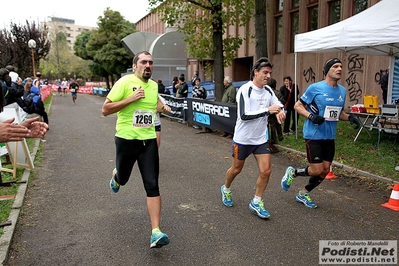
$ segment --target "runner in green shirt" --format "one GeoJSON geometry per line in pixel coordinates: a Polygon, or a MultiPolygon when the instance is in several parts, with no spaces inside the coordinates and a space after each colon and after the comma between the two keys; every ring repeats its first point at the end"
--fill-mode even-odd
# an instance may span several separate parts
{"type": "Polygon", "coordinates": [[[128,181],[135,163],[137,160],[147,197],[147,207],[152,228],[152,234],[150,240],[150,248],[158,248],[169,243],[169,239],[167,235],[161,232],[159,228],[161,215],[161,200],[158,183],[159,173],[159,156],[154,123],[156,118],[156,111],[170,112],[170,107],[162,103],[158,97],[158,86],[156,82],[150,79],[153,71],[153,60],[152,55],[148,52],[144,51],[136,54],[133,60],[133,64],[134,74],[124,76],[115,83],[103,105],[102,110],[103,115],[106,116],[113,113],[117,113],[116,132],[115,136],[116,154],[116,167],[113,171],[110,183],[110,187],[113,192],[118,192],[120,187],[126,184],[128,181]]]}

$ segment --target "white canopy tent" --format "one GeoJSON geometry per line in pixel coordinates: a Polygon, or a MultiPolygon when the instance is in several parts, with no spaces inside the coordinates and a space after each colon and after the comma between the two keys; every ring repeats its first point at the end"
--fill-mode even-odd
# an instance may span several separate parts
{"type": "MultiPolygon", "coordinates": [[[[297,53],[303,52],[320,53],[335,53],[340,52],[358,54],[384,56],[390,56],[390,69],[393,70],[395,56],[399,56],[399,0],[382,0],[365,10],[351,17],[332,25],[316,30],[301,34],[295,35],[295,82],[296,84],[297,62],[297,53]]],[[[392,99],[392,93],[393,75],[389,75],[388,98],[389,103],[392,99]]]]}

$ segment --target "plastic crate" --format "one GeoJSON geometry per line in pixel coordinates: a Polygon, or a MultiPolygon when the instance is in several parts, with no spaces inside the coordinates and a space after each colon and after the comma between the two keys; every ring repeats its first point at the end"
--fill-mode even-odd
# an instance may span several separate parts
{"type": "Polygon", "coordinates": [[[364,95],[364,107],[369,108],[374,108],[374,109],[378,108],[378,96],[374,95],[364,95]]]}
{"type": "Polygon", "coordinates": [[[381,113],[381,109],[379,108],[370,108],[366,107],[366,112],[369,113],[375,114],[379,114],[381,113]]]}

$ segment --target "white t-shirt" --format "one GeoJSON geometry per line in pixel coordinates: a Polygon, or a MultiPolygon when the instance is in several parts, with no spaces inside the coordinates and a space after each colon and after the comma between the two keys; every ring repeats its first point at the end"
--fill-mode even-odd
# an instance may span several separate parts
{"type": "Polygon", "coordinates": [[[62,81],[61,84],[62,89],[63,88],[67,88],[68,86],[68,82],[66,81],[62,81]]]}
{"type": "MultiPolygon", "coordinates": [[[[158,111],[156,114],[155,126],[157,126],[161,125],[160,114],[158,111]]],[[[164,105],[166,102],[166,101],[162,96],[158,95],[159,98],[164,105]]]]}
{"type": "Polygon", "coordinates": [[[234,134],[233,141],[239,144],[250,145],[258,145],[263,144],[268,141],[268,107],[272,105],[277,104],[283,107],[271,88],[267,85],[262,88],[257,88],[251,80],[241,86],[238,91],[236,96],[237,106],[237,119],[234,134]]]}

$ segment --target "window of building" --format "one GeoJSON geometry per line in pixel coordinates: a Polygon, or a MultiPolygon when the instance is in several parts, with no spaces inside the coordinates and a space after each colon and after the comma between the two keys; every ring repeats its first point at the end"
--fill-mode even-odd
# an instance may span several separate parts
{"type": "Polygon", "coordinates": [[[273,3],[275,3],[275,9],[274,13],[275,23],[275,35],[274,42],[275,40],[274,47],[275,53],[281,53],[282,51],[282,46],[283,26],[283,21],[282,17],[283,5],[283,0],[277,0],[273,3]]]}
{"type": "Polygon", "coordinates": [[[318,1],[310,0],[308,5],[307,6],[308,14],[308,18],[307,31],[312,31],[317,29],[318,27],[318,1]]]}
{"type": "Polygon", "coordinates": [[[282,12],[283,10],[283,0],[277,0],[277,10],[278,12],[282,12]]]}
{"type": "Polygon", "coordinates": [[[366,8],[367,10],[368,0],[353,0],[353,15],[357,14],[365,10],[366,8]]]}
{"type": "Polygon", "coordinates": [[[340,21],[341,6],[341,2],[340,0],[336,0],[334,1],[330,1],[329,4],[329,25],[331,25],[335,23],[340,21]]]}
{"type": "Polygon", "coordinates": [[[283,23],[282,16],[277,16],[275,20],[276,25],[275,48],[275,52],[277,53],[281,53],[282,51],[282,39],[283,23]]]}
{"type": "Polygon", "coordinates": [[[295,35],[299,33],[299,1],[293,0],[292,0],[290,12],[290,46],[289,48],[290,52],[294,52],[295,36],[295,35]]]}
{"type": "Polygon", "coordinates": [[[318,27],[318,7],[311,7],[313,8],[309,8],[309,20],[308,31],[312,31],[317,29],[318,27]]]}
{"type": "Polygon", "coordinates": [[[294,52],[295,36],[299,31],[299,12],[294,12],[292,13],[291,14],[291,44],[290,51],[293,52],[294,52]]]}

